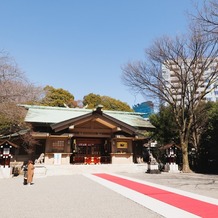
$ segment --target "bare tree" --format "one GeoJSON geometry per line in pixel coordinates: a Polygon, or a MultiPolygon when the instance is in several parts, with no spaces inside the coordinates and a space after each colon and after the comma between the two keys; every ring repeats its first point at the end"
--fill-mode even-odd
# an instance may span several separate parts
{"type": "Polygon", "coordinates": [[[195,150],[197,152],[198,152],[200,140],[201,140],[203,133],[207,130],[208,118],[207,113],[210,108],[210,105],[206,104],[203,101],[202,104],[199,108],[195,113],[193,117],[193,123],[191,129],[191,133],[189,142],[195,150]]]}
{"type": "Polygon", "coordinates": [[[22,140],[22,146],[27,153],[29,154],[33,154],[34,150],[34,148],[36,145],[40,145],[40,143],[37,139],[33,138],[30,132],[29,132],[25,134],[20,136],[20,137],[22,140]]]}
{"type": "Polygon", "coordinates": [[[180,144],[183,156],[183,172],[191,172],[188,159],[188,147],[192,132],[191,130],[198,119],[197,113],[204,109],[201,104],[207,94],[212,91],[218,78],[218,66],[217,61],[218,47],[216,41],[211,41],[208,35],[201,35],[199,29],[192,28],[190,32],[187,36],[178,36],[174,38],[164,37],[156,40],[150,48],[145,51],[146,55],[146,60],[126,64],[123,68],[123,80],[126,85],[133,89],[146,95],[150,94],[159,99],[173,108],[173,114],[179,130],[180,140],[180,144]],[[163,67],[166,71],[170,71],[170,80],[164,77],[163,67]]]}
{"type": "Polygon", "coordinates": [[[0,135],[5,134],[10,134],[18,131],[24,126],[24,122],[25,110],[22,108],[17,106],[17,104],[26,103],[33,103],[37,101],[41,98],[42,93],[42,89],[33,85],[33,84],[29,83],[24,74],[19,68],[17,64],[12,57],[11,57],[5,52],[1,51],[0,54],[0,135]]]}
{"type": "Polygon", "coordinates": [[[210,1],[205,1],[202,9],[197,9],[198,13],[197,12],[197,16],[195,16],[196,21],[200,24],[202,30],[207,34],[212,34],[213,36],[213,37],[217,38],[218,34],[218,1],[216,0],[212,0],[210,1]]]}
{"type": "Polygon", "coordinates": [[[19,103],[39,101],[42,95],[42,91],[41,87],[37,87],[30,83],[25,76],[24,72],[22,72],[19,68],[17,64],[9,55],[4,52],[0,52],[0,103],[4,103],[9,102],[19,103]]]}

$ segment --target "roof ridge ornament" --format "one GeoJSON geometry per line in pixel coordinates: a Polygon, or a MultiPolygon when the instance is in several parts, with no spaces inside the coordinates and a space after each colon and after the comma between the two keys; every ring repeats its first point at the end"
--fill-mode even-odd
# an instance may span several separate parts
{"type": "Polygon", "coordinates": [[[102,109],[104,106],[100,104],[98,105],[97,106],[94,112],[100,114],[102,114],[102,109]]]}

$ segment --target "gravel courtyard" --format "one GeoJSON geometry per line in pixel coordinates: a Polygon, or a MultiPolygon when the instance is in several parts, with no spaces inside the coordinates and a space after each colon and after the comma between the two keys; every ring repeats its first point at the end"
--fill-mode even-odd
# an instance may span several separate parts
{"type": "Polygon", "coordinates": [[[28,186],[22,184],[23,180],[22,176],[15,177],[10,179],[0,179],[0,189],[1,197],[0,204],[1,218],[43,218],[47,217],[56,218],[87,218],[85,217],[94,218],[114,218],[135,217],[139,218],[146,217],[156,218],[163,217],[156,213],[124,197],[89,179],[81,174],[73,174],[75,175],[52,176],[37,178],[34,179],[34,185],[28,186]]]}

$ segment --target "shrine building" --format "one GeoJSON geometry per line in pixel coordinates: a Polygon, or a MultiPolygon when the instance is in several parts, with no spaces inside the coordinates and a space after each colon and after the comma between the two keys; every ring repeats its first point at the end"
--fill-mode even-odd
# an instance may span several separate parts
{"type": "MultiPolygon", "coordinates": [[[[144,144],[149,143],[149,134],[154,128],[150,122],[142,117],[142,113],[103,110],[103,106],[99,105],[96,109],[90,109],[70,108],[54,107],[40,106],[22,105],[27,111],[25,122],[32,125],[32,130],[31,134],[38,142],[35,146],[34,151],[35,159],[42,153],[44,154],[44,163],[48,165],[57,164],[124,164],[137,163],[137,159],[142,157],[144,144]]],[[[14,155],[18,158],[19,160],[19,155],[14,155]]]]}

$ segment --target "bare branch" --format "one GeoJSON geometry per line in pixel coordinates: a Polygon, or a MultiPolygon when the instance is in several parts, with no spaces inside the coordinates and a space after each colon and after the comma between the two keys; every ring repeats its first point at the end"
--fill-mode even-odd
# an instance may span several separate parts
{"type": "Polygon", "coordinates": [[[216,40],[211,40],[210,35],[202,34],[198,26],[195,28],[191,29],[189,34],[185,36],[178,36],[173,39],[166,36],[156,40],[150,48],[146,50],[146,56],[147,58],[145,62],[140,62],[128,63],[123,69],[123,76],[124,84],[146,95],[151,94],[157,98],[171,106],[173,109],[173,115],[177,123],[180,133],[181,147],[183,148],[183,152],[186,156],[183,160],[186,165],[184,169],[188,170],[187,158],[187,151],[193,125],[197,118],[196,114],[199,110],[200,104],[204,101],[206,96],[213,88],[218,81],[218,66],[217,62],[218,48],[218,44],[216,40]]]}

